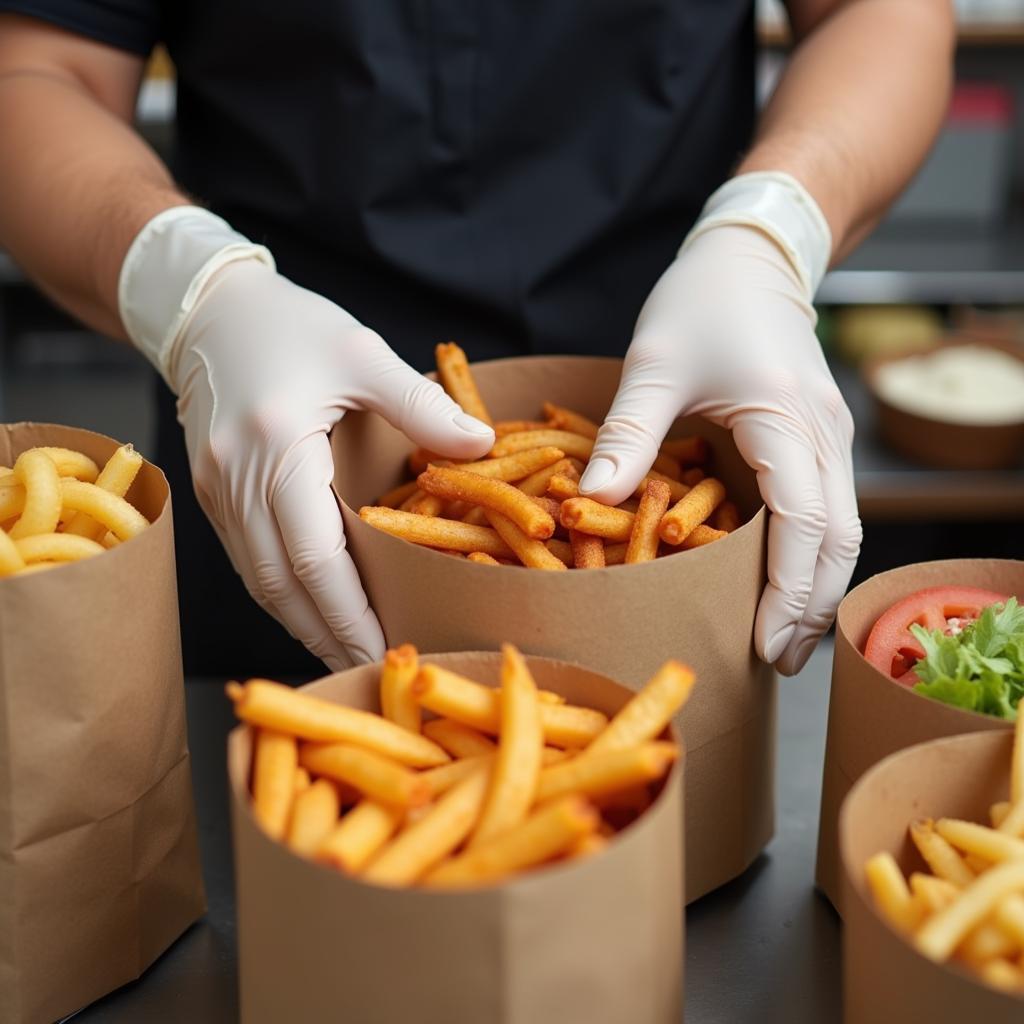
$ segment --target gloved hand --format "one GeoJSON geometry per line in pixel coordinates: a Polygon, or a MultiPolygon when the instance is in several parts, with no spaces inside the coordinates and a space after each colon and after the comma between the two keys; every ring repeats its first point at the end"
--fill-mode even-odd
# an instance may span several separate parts
{"type": "Polygon", "coordinates": [[[809,299],[827,260],[829,244],[807,246],[813,231],[800,212],[787,207],[772,217],[772,205],[788,200],[771,185],[775,195],[748,216],[711,203],[683,250],[657,283],[641,311],[625,361],[620,388],[600,433],[579,490],[612,505],[629,496],[647,471],[671,423],[679,415],[695,412],[731,430],[740,454],[756,472],[761,495],[771,511],[768,541],[768,582],[756,616],[754,639],[757,654],[786,674],[798,672],[831,622],[854,568],[861,540],[852,471],[853,420],[830,374],[814,331],[815,315],[809,299]]]}
{"type": "MultiPolygon", "coordinates": [[[[239,243],[226,262],[200,246],[201,269],[180,258],[181,244],[166,246],[160,236],[137,262],[127,284],[122,270],[122,316],[130,332],[137,327],[143,296],[126,299],[126,288],[144,291],[155,261],[194,271],[166,330],[150,329],[156,363],[178,397],[179,420],[183,424],[196,495],[253,598],[334,670],[384,656],[383,634],[365,595],[345,543],[342,520],[330,484],[334,473],[327,432],[351,408],[377,411],[418,444],[456,459],[484,456],[495,440],[490,427],[464,414],[442,389],[400,360],[380,337],[338,306],[276,274],[265,251],[239,243]]],[[[169,224],[169,234],[188,222],[188,215],[169,224]]]]}

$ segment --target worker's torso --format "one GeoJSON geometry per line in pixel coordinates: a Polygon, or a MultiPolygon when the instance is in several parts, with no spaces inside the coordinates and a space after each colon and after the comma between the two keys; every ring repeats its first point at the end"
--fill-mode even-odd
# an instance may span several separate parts
{"type": "Polygon", "coordinates": [[[179,70],[177,175],[186,187],[240,229],[272,247],[282,272],[340,302],[419,366],[440,337],[457,337],[475,359],[515,351],[622,352],[643,298],[678,246],[705,198],[733,167],[750,135],[754,102],[751,0],[345,0],[218,0],[177,0],[162,5],[169,48],[179,70]]]}

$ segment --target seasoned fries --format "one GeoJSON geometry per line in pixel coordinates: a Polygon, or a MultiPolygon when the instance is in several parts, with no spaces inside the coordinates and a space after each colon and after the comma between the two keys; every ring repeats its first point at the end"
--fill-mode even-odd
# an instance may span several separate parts
{"type": "Polygon", "coordinates": [[[386,651],[381,678],[381,704],[383,717],[416,734],[420,731],[420,709],[412,694],[412,686],[418,671],[418,657],[416,648],[408,644],[403,644],[398,649],[386,651]]]}
{"type": "Polygon", "coordinates": [[[263,679],[227,685],[238,716],[253,729],[252,810],[261,828],[296,854],[371,883],[386,886],[468,887],[492,884],[554,862],[601,855],[618,828],[627,827],[655,798],[658,786],[680,754],[676,743],[657,737],[680,702],[679,691],[664,682],[678,677],[681,666],[667,666],[610,721],[600,711],[567,703],[561,694],[538,688],[522,655],[512,645],[503,646],[500,687],[493,688],[421,659],[410,644],[391,651],[380,676],[381,707],[416,702],[416,732],[382,716],[318,698],[263,679]],[[413,686],[404,681],[410,666],[419,666],[413,686]],[[603,750],[591,741],[607,735],[603,750]],[[424,748],[440,755],[425,759],[424,748]]]}
{"type": "Polygon", "coordinates": [[[472,376],[465,353],[457,344],[452,342],[445,344],[438,344],[435,349],[435,356],[439,379],[446,392],[467,414],[489,425],[493,422],[472,376]]]}
{"type": "Polygon", "coordinates": [[[13,468],[0,476],[0,577],[42,572],[67,563],[93,557],[141,533],[149,524],[147,519],[124,498],[144,462],[129,444],[115,450],[101,471],[88,455],[62,447],[44,446],[21,451],[13,468]]]}
{"type": "Polygon", "coordinates": [[[696,484],[662,519],[660,529],[661,539],[670,544],[677,545],[681,544],[697,526],[702,524],[725,498],[725,486],[715,478],[708,477],[696,484]]]}
{"type": "Polygon", "coordinates": [[[527,536],[536,540],[543,540],[553,536],[555,523],[550,514],[539,507],[520,490],[506,482],[459,469],[431,466],[418,477],[418,484],[423,491],[445,500],[469,502],[500,513],[514,524],[527,536]]]}
{"type": "Polygon", "coordinates": [[[892,854],[882,851],[865,864],[868,885],[879,913],[925,956],[939,963],[954,959],[971,969],[982,982],[1024,997],[1024,838],[1004,827],[1024,805],[1024,801],[1014,795],[1013,782],[1024,748],[1024,713],[1017,720],[1010,774],[1011,801],[994,804],[989,811],[993,827],[952,818],[918,819],[909,825],[910,838],[932,873],[914,872],[908,886],[892,854]]]}
{"type": "Polygon", "coordinates": [[[639,507],[634,517],[624,562],[628,564],[655,560],[659,544],[658,528],[659,524],[669,505],[671,494],[668,484],[656,479],[649,479],[644,488],[639,507]]]}
{"type": "MultiPolygon", "coordinates": [[[[371,526],[410,542],[487,565],[510,564],[546,570],[601,568],[652,560],[723,539],[743,523],[734,502],[726,500],[724,484],[704,474],[712,455],[706,438],[694,436],[665,441],[633,496],[612,509],[579,494],[579,481],[593,450],[600,425],[581,413],[546,400],[542,403],[544,420],[508,419],[493,423],[496,441],[485,459],[460,463],[419,447],[409,455],[409,468],[417,478],[391,489],[373,505],[360,508],[360,517],[371,526]],[[625,556],[646,493],[650,493],[630,557],[625,556]],[[651,521],[659,508],[661,513],[652,532],[651,521]]],[[[436,346],[439,377],[447,391],[465,410],[492,424],[462,350],[453,343],[436,346]]],[[[18,508],[18,494],[5,494],[4,478],[0,478],[0,522],[4,508],[18,508]]]]}

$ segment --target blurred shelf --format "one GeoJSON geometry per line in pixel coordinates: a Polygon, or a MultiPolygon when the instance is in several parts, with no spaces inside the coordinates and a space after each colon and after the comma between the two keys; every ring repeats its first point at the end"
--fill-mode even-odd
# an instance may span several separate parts
{"type": "MultiPolygon", "coordinates": [[[[1024,46],[1024,21],[993,22],[980,21],[976,22],[961,22],[957,29],[958,46],[987,47],[1007,47],[1024,46]]],[[[761,46],[771,48],[788,48],[791,44],[790,32],[786,24],[773,21],[758,25],[757,35],[761,46]]]]}
{"type": "Polygon", "coordinates": [[[861,245],[838,269],[826,275],[816,299],[823,304],[874,303],[979,304],[1006,305],[1024,303],[1024,226],[1017,224],[994,230],[968,226],[886,225],[861,245]]]}
{"type": "Polygon", "coordinates": [[[866,522],[899,520],[924,522],[961,521],[1024,520],[1024,464],[1009,470],[993,472],[972,472],[935,469],[913,463],[892,452],[882,444],[875,430],[873,401],[856,368],[843,364],[834,364],[831,369],[853,415],[857,430],[854,446],[855,485],[862,519],[866,522]]]}

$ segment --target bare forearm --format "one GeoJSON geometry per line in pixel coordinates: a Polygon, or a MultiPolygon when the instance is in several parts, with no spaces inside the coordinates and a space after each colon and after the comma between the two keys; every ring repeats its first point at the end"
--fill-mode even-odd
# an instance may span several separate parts
{"type": "Polygon", "coordinates": [[[83,86],[58,74],[41,71],[12,71],[0,74],[0,212],[0,243],[50,297],[86,323],[114,337],[125,338],[117,307],[117,279],[129,243],[145,222],[161,210],[185,202],[164,165],[129,125],[99,103],[83,86]]]}
{"type": "Polygon", "coordinates": [[[832,262],[840,260],[867,233],[920,165],[941,124],[951,86],[954,22],[946,0],[850,0],[821,21],[799,45],[762,118],[755,144],[738,171],[784,170],[798,179],[816,199],[830,225],[833,239],[832,262]]]}

